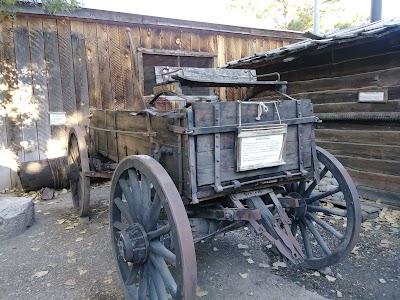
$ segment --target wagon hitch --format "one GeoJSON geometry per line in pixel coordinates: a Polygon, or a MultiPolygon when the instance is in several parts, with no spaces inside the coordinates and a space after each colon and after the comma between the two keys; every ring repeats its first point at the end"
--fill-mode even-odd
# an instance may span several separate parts
{"type": "MultiPolygon", "coordinates": [[[[253,219],[248,220],[248,221],[256,233],[264,235],[279,251],[284,256],[294,264],[301,264],[304,260],[304,255],[299,244],[293,235],[290,229],[290,220],[280,204],[276,205],[281,207],[278,209],[278,213],[283,225],[283,229],[272,214],[259,196],[253,196],[248,199],[248,207],[260,209],[264,221],[261,225],[257,220],[253,219]]],[[[233,203],[236,207],[244,209],[244,206],[240,200],[234,200],[234,197],[230,197],[233,203]]],[[[271,189],[271,193],[276,197],[271,189]]],[[[274,205],[276,203],[273,198],[274,205]]]]}

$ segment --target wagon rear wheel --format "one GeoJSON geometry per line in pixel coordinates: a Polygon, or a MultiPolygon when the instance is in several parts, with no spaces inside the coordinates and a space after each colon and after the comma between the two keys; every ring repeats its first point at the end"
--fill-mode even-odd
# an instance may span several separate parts
{"type": "Polygon", "coordinates": [[[84,133],[79,126],[73,126],[70,131],[68,143],[68,175],[74,207],[75,207],[79,216],[83,217],[88,215],[90,203],[90,178],[85,175],[86,172],[90,171],[87,147],[84,133]]]}
{"type": "Polygon", "coordinates": [[[307,183],[303,182],[286,186],[287,195],[299,199],[300,203],[303,207],[298,209],[294,209],[287,214],[292,216],[292,233],[296,235],[304,250],[306,256],[303,266],[307,268],[317,269],[329,266],[339,262],[352,250],[358,240],[361,222],[361,210],[357,191],[353,182],[348,173],[337,159],[324,149],[317,147],[317,157],[319,162],[320,174],[320,184],[315,180],[307,183]]]}
{"type": "Polygon", "coordinates": [[[128,156],[120,162],[113,176],[111,187],[110,204],[110,224],[113,253],[124,294],[127,299],[167,299],[169,294],[174,299],[195,299],[197,279],[196,262],[193,239],[187,215],[180,196],[173,182],[162,166],[152,158],[144,155],[128,156]]]}

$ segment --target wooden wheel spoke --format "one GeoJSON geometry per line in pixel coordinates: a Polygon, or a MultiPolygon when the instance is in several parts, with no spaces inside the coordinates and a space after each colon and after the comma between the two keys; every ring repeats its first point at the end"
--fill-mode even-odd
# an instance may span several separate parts
{"type": "Polygon", "coordinates": [[[157,255],[150,254],[150,258],[156,269],[160,275],[165,285],[168,289],[172,296],[175,297],[177,290],[177,286],[175,281],[170,271],[169,270],[167,265],[164,260],[159,256],[155,256],[157,255]]]}
{"type": "Polygon", "coordinates": [[[149,180],[143,175],[142,174],[141,181],[142,201],[142,205],[141,209],[142,213],[142,222],[143,222],[148,219],[149,209],[149,204],[151,201],[151,188],[149,180]]]}
{"type": "Polygon", "coordinates": [[[158,300],[157,294],[154,283],[151,277],[152,276],[148,276],[149,295],[149,300],[158,300]]]}
{"type": "Polygon", "coordinates": [[[126,229],[129,226],[118,221],[114,221],[116,222],[113,222],[113,227],[114,227],[119,230],[122,231],[126,229]]]}
{"type": "Polygon", "coordinates": [[[329,224],[315,215],[308,212],[307,213],[307,217],[312,220],[314,221],[324,229],[336,237],[341,240],[344,238],[344,235],[338,231],[333,227],[329,224]]]}
{"type": "Polygon", "coordinates": [[[312,223],[312,222],[305,218],[304,220],[307,227],[311,232],[319,245],[326,255],[330,255],[332,254],[330,250],[324,241],[322,237],[318,231],[312,223]]]}
{"type": "Polygon", "coordinates": [[[137,221],[143,222],[141,215],[143,211],[143,210],[142,206],[146,203],[143,203],[143,199],[141,195],[141,190],[139,182],[138,177],[135,171],[131,169],[128,170],[129,181],[131,189],[132,199],[133,201],[129,203],[131,211],[133,212],[136,217],[137,221]]]}
{"type": "Polygon", "coordinates": [[[133,224],[134,222],[127,206],[121,199],[117,197],[116,199],[115,197],[113,201],[116,206],[117,206],[121,213],[125,218],[128,222],[129,224],[133,224]]]}
{"type": "Polygon", "coordinates": [[[169,223],[158,229],[147,233],[148,238],[149,240],[153,240],[158,238],[163,235],[169,233],[171,230],[170,224],[169,223]]]}
{"type": "Polygon", "coordinates": [[[125,281],[125,283],[127,286],[131,285],[135,285],[135,280],[140,268],[140,265],[133,265],[130,270],[128,275],[125,281]]]}
{"type": "Polygon", "coordinates": [[[160,275],[151,261],[149,263],[150,274],[153,284],[155,288],[158,299],[167,299],[168,297],[165,284],[164,284],[163,280],[160,275]]]}
{"type": "Polygon", "coordinates": [[[304,180],[300,182],[297,188],[297,193],[303,194],[305,192],[306,182],[305,180],[304,180]]]}
{"type": "Polygon", "coordinates": [[[140,279],[138,293],[138,300],[145,300],[146,298],[147,293],[148,289],[148,267],[146,263],[141,269],[140,272],[140,279]]]}
{"type": "Polygon", "coordinates": [[[309,198],[306,198],[305,200],[307,204],[310,204],[314,202],[327,197],[335,194],[341,191],[340,187],[338,187],[332,190],[321,193],[309,198]]]}
{"type": "Polygon", "coordinates": [[[159,241],[154,241],[150,243],[150,252],[160,256],[166,261],[175,267],[176,267],[176,255],[169,250],[159,241]]]}
{"type": "Polygon", "coordinates": [[[293,219],[291,226],[291,232],[294,237],[296,237],[298,224],[298,221],[294,220],[293,219]]]}
{"type": "MultiPolygon", "coordinates": [[[[310,196],[312,192],[317,185],[317,181],[315,179],[307,188],[304,193],[303,195],[305,198],[310,196]]],[[[325,168],[320,172],[320,179],[321,179],[325,176],[328,171],[327,167],[323,167],[325,168]]]]}
{"type": "Polygon", "coordinates": [[[335,209],[331,209],[323,207],[311,205],[308,205],[307,208],[308,211],[313,212],[319,212],[323,213],[327,215],[335,215],[343,217],[347,217],[347,213],[348,212],[335,209]]]}
{"type": "Polygon", "coordinates": [[[153,230],[156,228],[159,215],[161,210],[162,204],[161,198],[156,193],[153,199],[152,204],[150,208],[148,216],[148,220],[145,225],[146,226],[146,230],[153,230]]]}
{"type": "Polygon", "coordinates": [[[133,218],[134,223],[138,223],[140,219],[141,212],[140,208],[141,204],[139,203],[140,199],[134,199],[132,192],[129,187],[127,181],[124,179],[119,179],[118,182],[122,190],[129,208],[129,210],[132,220],[133,218]]]}
{"type": "Polygon", "coordinates": [[[306,227],[303,221],[301,220],[300,219],[299,225],[304,245],[305,251],[306,249],[306,254],[308,259],[312,259],[313,257],[312,248],[310,240],[307,233],[306,227]]]}

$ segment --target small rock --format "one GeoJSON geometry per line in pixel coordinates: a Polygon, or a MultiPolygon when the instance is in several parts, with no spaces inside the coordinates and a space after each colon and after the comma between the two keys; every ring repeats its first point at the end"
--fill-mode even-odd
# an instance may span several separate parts
{"type": "Polygon", "coordinates": [[[213,251],[218,251],[219,249],[215,247],[213,247],[213,251]]]}
{"type": "Polygon", "coordinates": [[[336,295],[338,298],[342,298],[343,297],[342,293],[338,290],[336,290],[336,295]]]}
{"type": "Polygon", "coordinates": [[[343,278],[343,276],[339,273],[337,273],[336,276],[336,278],[342,280],[343,278]]]}
{"type": "Polygon", "coordinates": [[[386,283],[386,280],[381,278],[380,280],[379,278],[379,282],[382,283],[386,283]]]}
{"type": "Polygon", "coordinates": [[[239,273],[239,275],[243,278],[247,278],[248,277],[248,273],[239,273]]]}
{"type": "Polygon", "coordinates": [[[317,271],[316,271],[310,275],[318,277],[320,276],[320,273],[317,271]]]}
{"type": "Polygon", "coordinates": [[[40,278],[48,274],[50,272],[46,270],[47,271],[40,271],[35,273],[34,276],[38,278],[40,278]]]}
{"type": "Polygon", "coordinates": [[[200,298],[208,295],[208,292],[204,290],[202,290],[198,285],[196,291],[196,296],[200,298]]]}
{"type": "Polygon", "coordinates": [[[67,189],[63,188],[59,193],[60,195],[65,194],[68,192],[67,189]]]}
{"type": "Polygon", "coordinates": [[[287,267],[286,263],[284,262],[283,262],[277,261],[279,262],[274,262],[273,265],[273,267],[277,267],[277,268],[281,267],[283,268],[287,267]]]}
{"type": "Polygon", "coordinates": [[[241,249],[249,249],[249,246],[244,244],[238,244],[238,248],[241,249]]]}
{"type": "Polygon", "coordinates": [[[269,264],[261,263],[260,262],[258,266],[261,268],[268,268],[271,266],[269,264]]]}

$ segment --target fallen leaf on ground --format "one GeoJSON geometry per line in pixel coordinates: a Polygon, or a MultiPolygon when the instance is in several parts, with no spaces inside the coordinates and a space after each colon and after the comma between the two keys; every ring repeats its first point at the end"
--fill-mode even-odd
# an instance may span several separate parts
{"type": "Polygon", "coordinates": [[[247,278],[249,274],[247,273],[240,273],[239,271],[239,275],[243,278],[247,278]]]}
{"type": "Polygon", "coordinates": [[[198,285],[196,291],[196,296],[201,298],[202,297],[207,296],[208,294],[208,292],[204,290],[202,290],[198,285]]]}
{"type": "Polygon", "coordinates": [[[43,236],[45,233],[46,232],[41,232],[37,235],[43,236]]]}
{"type": "Polygon", "coordinates": [[[84,239],[81,237],[79,237],[75,240],[78,242],[82,241],[84,239]]]}
{"type": "Polygon", "coordinates": [[[261,263],[260,262],[258,266],[261,268],[268,268],[271,266],[269,264],[261,263]]]}
{"type": "Polygon", "coordinates": [[[74,229],[74,226],[72,225],[70,225],[66,227],[65,230],[69,230],[74,229]]]}
{"type": "Polygon", "coordinates": [[[44,276],[48,274],[50,272],[46,270],[47,271],[39,271],[34,274],[35,277],[39,278],[44,276]]]}
{"type": "Polygon", "coordinates": [[[76,283],[75,279],[68,279],[64,284],[67,286],[75,286],[76,284],[76,283]]]}
{"type": "Polygon", "coordinates": [[[336,278],[332,276],[328,275],[325,276],[328,281],[331,282],[335,282],[336,280],[336,278]]]}
{"type": "Polygon", "coordinates": [[[89,270],[79,269],[78,269],[80,277],[81,276],[87,273],[88,271],[89,270]]]}
{"type": "Polygon", "coordinates": [[[273,245],[269,244],[265,246],[267,247],[265,248],[271,249],[273,247],[271,246],[273,245]]]}
{"type": "Polygon", "coordinates": [[[113,281],[112,277],[106,277],[104,281],[102,281],[106,284],[111,284],[113,281]]]}
{"type": "Polygon", "coordinates": [[[55,222],[60,225],[66,222],[66,220],[64,219],[60,219],[55,222]]]}
{"type": "Polygon", "coordinates": [[[249,246],[244,244],[238,244],[238,248],[241,249],[249,249],[249,246]]]}
{"type": "Polygon", "coordinates": [[[213,251],[218,251],[219,249],[215,247],[214,246],[213,251]]]}
{"type": "Polygon", "coordinates": [[[67,252],[67,257],[73,257],[75,254],[75,252],[70,250],[70,251],[67,252]]]}
{"type": "Polygon", "coordinates": [[[88,231],[85,229],[81,231],[80,230],[79,234],[84,234],[88,231]]]}
{"type": "Polygon", "coordinates": [[[76,261],[76,258],[70,258],[72,259],[68,259],[68,263],[76,263],[77,259],[76,261]]]}
{"type": "Polygon", "coordinates": [[[382,283],[386,283],[386,280],[384,279],[379,279],[379,282],[382,283]]]}
{"type": "Polygon", "coordinates": [[[32,251],[35,252],[39,251],[41,249],[39,248],[31,248],[32,251]]]}
{"type": "Polygon", "coordinates": [[[273,265],[273,267],[279,268],[280,267],[284,268],[287,267],[286,263],[284,262],[277,261],[279,262],[274,262],[273,265]]]}
{"type": "Polygon", "coordinates": [[[247,261],[249,264],[254,264],[254,260],[250,258],[248,258],[247,261]]]}
{"type": "Polygon", "coordinates": [[[318,277],[320,276],[320,273],[317,271],[316,271],[310,275],[318,277]]]}
{"type": "Polygon", "coordinates": [[[248,257],[252,255],[248,252],[246,251],[241,254],[246,257],[248,257]]]}
{"type": "Polygon", "coordinates": [[[342,298],[343,297],[342,293],[338,290],[336,290],[336,295],[338,298],[342,298]]]}
{"type": "Polygon", "coordinates": [[[57,267],[57,264],[55,263],[50,263],[49,262],[48,267],[55,268],[57,267]]]}

